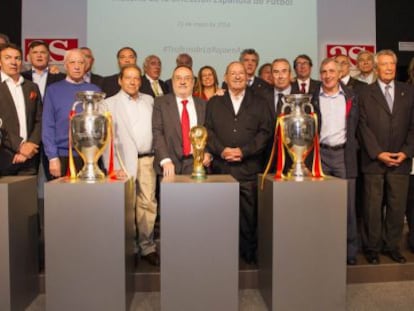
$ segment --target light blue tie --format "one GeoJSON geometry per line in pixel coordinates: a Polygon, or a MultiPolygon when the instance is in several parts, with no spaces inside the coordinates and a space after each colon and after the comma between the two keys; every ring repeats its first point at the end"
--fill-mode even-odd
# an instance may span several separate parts
{"type": "Polygon", "coordinates": [[[393,110],[393,100],[391,96],[390,91],[391,86],[386,84],[385,89],[384,95],[387,102],[389,108],[392,113],[393,110]]]}

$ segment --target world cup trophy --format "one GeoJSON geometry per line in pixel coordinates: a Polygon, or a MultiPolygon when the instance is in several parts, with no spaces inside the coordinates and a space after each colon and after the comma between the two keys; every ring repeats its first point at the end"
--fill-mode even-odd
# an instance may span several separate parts
{"type": "Polygon", "coordinates": [[[193,150],[193,171],[191,177],[195,179],[201,180],[206,179],[206,172],[203,163],[205,148],[207,141],[208,136],[206,127],[200,126],[193,126],[190,131],[190,138],[193,150]]]}

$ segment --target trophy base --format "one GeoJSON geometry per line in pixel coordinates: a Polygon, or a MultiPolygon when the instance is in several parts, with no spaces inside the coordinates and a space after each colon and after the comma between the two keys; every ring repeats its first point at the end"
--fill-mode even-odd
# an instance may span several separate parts
{"type": "Polygon", "coordinates": [[[207,177],[204,169],[201,171],[193,171],[191,175],[192,180],[193,179],[200,180],[205,180],[207,177]]]}
{"type": "Polygon", "coordinates": [[[86,164],[77,175],[77,178],[88,182],[92,182],[105,179],[105,175],[97,165],[92,163],[90,164],[86,164]]]}
{"type": "Polygon", "coordinates": [[[289,171],[287,177],[288,175],[288,179],[293,179],[297,181],[303,181],[305,177],[312,177],[312,173],[309,170],[304,164],[305,163],[295,163],[289,171]]]}

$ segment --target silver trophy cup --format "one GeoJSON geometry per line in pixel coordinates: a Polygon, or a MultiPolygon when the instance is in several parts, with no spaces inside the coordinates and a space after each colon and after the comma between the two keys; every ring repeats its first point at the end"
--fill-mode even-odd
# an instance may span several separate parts
{"type": "Polygon", "coordinates": [[[282,129],[284,138],[284,144],[287,149],[290,156],[292,158],[293,164],[288,173],[288,177],[292,178],[296,180],[301,180],[305,177],[313,175],[305,165],[305,160],[313,147],[316,126],[314,118],[309,114],[314,112],[311,103],[312,96],[307,94],[292,94],[290,95],[285,95],[283,99],[284,103],[281,110],[285,115],[282,129]]]}
{"type": "Polygon", "coordinates": [[[77,176],[79,179],[93,182],[99,180],[104,179],[105,175],[97,165],[98,160],[104,151],[108,138],[108,120],[100,111],[99,106],[103,101],[106,93],[91,91],[84,91],[76,94],[77,101],[73,104],[73,111],[78,104],[82,104],[83,108],[83,112],[76,114],[71,120],[71,130],[73,145],[83,160],[84,165],[77,176]]]}

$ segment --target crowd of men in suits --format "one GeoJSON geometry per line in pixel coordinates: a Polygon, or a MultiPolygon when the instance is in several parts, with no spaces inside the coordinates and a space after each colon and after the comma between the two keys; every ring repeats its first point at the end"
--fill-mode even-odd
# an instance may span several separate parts
{"type": "MultiPolygon", "coordinates": [[[[243,50],[238,61],[231,62],[226,68],[222,90],[207,102],[193,95],[195,79],[190,54],[180,54],[170,80],[165,82],[161,80],[161,60],[156,54],[145,57],[142,71],[137,64],[137,53],[132,47],[123,47],[116,53],[120,72],[104,78],[91,72],[94,60],[92,51],[86,47],[68,51],[64,58],[65,75],[49,65],[49,48],[45,42],[33,41],[29,47],[29,60],[33,69],[22,73],[22,50],[11,43],[0,44],[0,117],[3,121],[3,140],[0,149],[0,175],[33,175],[38,173],[40,154],[47,180],[66,175],[68,159],[68,116],[77,92],[84,90],[102,91],[106,93],[105,107],[111,112],[114,125],[114,143],[119,157],[114,161],[118,177],[133,177],[137,183],[136,220],[138,231],[138,245],[141,257],[153,265],[159,265],[160,261],[154,238],[154,227],[157,215],[157,179],[178,174],[191,174],[193,162],[188,130],[195,125],[204,125],[208,131],[208,142],[203,163],[212,174],[230,174],[240,183],[240,255],[248,264],[256,263],[257,239],[257,174],[262,173],[269,157],[274,137],[276,120],[281,111],[284,95],[300,93],[312,94],[312,104],[318,116],[322,167],[325,174],[348,180],[348,205],[347,264],[355,265],[359,244],[355,201],[361,211],[362,226],[360,230],[365,257],[370,264],[379,264],[381,253],[400,263],[407,261],[400,251],[406,207],[411,236],[414,228],[412,207],[407,205],[411,159],[414,155],[414,90],[410,85],[395,81],[397,58],[391,50],[380,51],[375,55],[365,50],[358,55],[359,76],[350,77],[350,59],[345,55],[324,59],[319,68],[320,80],[311,80],[312,60],[303,53],[293,60],[293,71],[288,59],[278,58],[271,63],[265,79],[255,76],[260,57],[254,49],[243,50]]],[[[75,152],[75,162],[78,168],[82,166],[81,158],[75,152]]],[[[414,242],[409,245],[414,252],[414,242]]]]}

